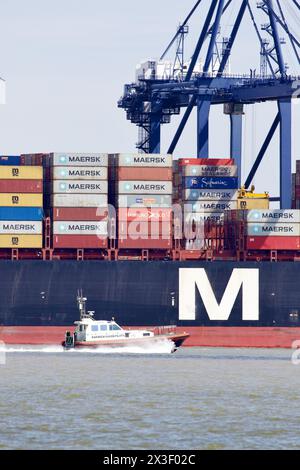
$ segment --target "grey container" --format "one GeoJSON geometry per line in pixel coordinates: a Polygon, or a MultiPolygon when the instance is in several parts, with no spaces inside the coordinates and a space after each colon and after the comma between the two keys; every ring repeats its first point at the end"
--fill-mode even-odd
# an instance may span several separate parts
{"type": "Polygon", "coordinates": [[[108,167],[75,167],[71,166],[69,167],[65,167],[53,167],[52,174],[52,178],[55,180],[65,180],[63,179],[70,180],[107,180],[108,174],[108,167]]]}
{"type": "Polygon", "coordinates": [[[173,159],[172,155],[164,154],[115,154],[110,156],[111,161],[115,166],[130,167],[149,167],[154,168],[167,167],[172,168],[173,159]]]}
{"type": "Polygon", "coordinates": [[[53,181],[52,189],[54,194],[108,194],[108,185],[107,181],[85,181],[81,180],[77,181],[61,180],[53,181]]]}
{"type": "Polygon", "coordinates": [[[217,165],[213,166],[205,165],[188,165],[186,166],[182,166],[182,175],[187,177],[190,176],[200,176],[223,177],[238,177],[238,169],[236,165],[228,166],[217,165]]]}
{"type": "Polygon", "coordinates": [[[119,194],[150,194],[167,195],[171,195],[173,190],[173,186],[172,182],[168,181],[120,181],[117,185],[117,190],[119,194]]]}
{"type": "Polygon", "coordinates": [[[117,203],[119,208],[134,207],[151,207],[158,208],[162,207],[167,208],[172,208],[172,196],[168,195],[120,195],[117,199],[117,203]]]}
{"type": "Polygon", "coordinates": [[[81,166],[85,167],[89,166],[96,167],[108,167],[108,154],[81,153],[50,153],[51,162],[52,166],[81,166]]]}
{"type": "Polygon", "coordinates": [[[188,201],[207,200],[221,201],[224,200],[237,200],[238,194],[237,190],[202,190],[196,189],[194,190],[184,190],[182,196],[183,194],[183,199],[188,201]]]}

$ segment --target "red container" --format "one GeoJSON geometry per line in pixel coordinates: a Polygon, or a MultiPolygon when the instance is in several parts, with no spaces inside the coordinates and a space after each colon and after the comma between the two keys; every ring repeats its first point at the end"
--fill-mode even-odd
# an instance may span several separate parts
{"type": "Polygon", "coordinates": [[[291,250],[295,251],[300,249],[300,241],[299,237],[278,237],[271,236],[267,237],[247,237],[246,245],[248,250],[282,250],[286,251],[291,250]]]}
{"type": "Polygon", "coordinates": [[[159,238],[170,238],[171,234],[172,224],[169,222],[164,222],[154,221],[156,222],[135,221],[129,222],[119,221],[118,225],[119,231],[119,238],[126,239],[134,240],[137,238],[138,240],[142,237],[147,240],[148,238],[152,239],[159,238]]]}
{"type": "Polygon", "coordinates": [[[119,221],[149,221],[153,220],[158,221],[172,221],[172,209],[168,208],[120,208],[118,211],[118,217],[119,221]]]}
{"type": "Polygon", "coordinates": [[[0,193],[42,193],[43,191],[43,181],[41,180],[8,180],[0,179],[0,193]]]}
{"type": "Polygon", "coordinates": [[[147,168],[125,167],[119,167],[117,170],[117,176],[120,181],[124,180],[125,181],[131,180],[136,181],[136,180],[147,181],[147,180],[154,181],[172,181],[173,173],[171,168],[147,168]]]}
{"type": "Polygon", "coordinates": [[[134,240],[128,239],[124,240],[120,239],[118,241],[118,248],[121,249],[171,249],[172,247],[172,241],[171,239],[165,240],[150,240],[152,239],[144,240],[134,240]]]}
{"type": "Polygon", "coordinates": [[[108,212],[107,208],[59,208],[55,207],[57,208],[53,208],[53,220],[56,221],[99,221],[103,220],[108,217],[108,212]]]}
{"type": "Polygon", "coordinates": [[[300,187],[298,184],[295,188],[295,199],[300,199],[300,187]]]}
{"type": "Polygon", "coordinates": [[[235,164],[235,163],[234,159],[213,159],[215,158],[207,159],[197,159],[193,158],[195,159],[179,159],[179,166],[196,165],[200,165],[219,166],[219,165],[226,166],[230,166],[235,164]]]}
{"type": "Polygon", "coordinates": [[[53,248],[59,248],[88,249],[92,249],[107,248],[108,244],[108,238],[99,238],[94,235],[85,236],[79,235],[53,235],[53,248]]]}

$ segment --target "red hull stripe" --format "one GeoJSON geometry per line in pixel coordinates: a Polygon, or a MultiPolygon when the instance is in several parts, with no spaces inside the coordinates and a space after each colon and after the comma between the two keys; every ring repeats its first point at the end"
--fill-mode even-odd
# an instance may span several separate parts
{"type": "MultiPolygon", "coordinates": [[[[185,341],[184,346],[195,346],[216,347],[246,347],[269,348],[291,348],[293,341],[300,340],[300,328],[268,327],[178,327],[176,332],[180,333],[187,332],[191,336],[185,341]]],[[[66,330],[73,330],[73,327],[19,327],[0,327],[0,340],[8,344],[39,345],[58,345],[63,341],[66,330]]]]}

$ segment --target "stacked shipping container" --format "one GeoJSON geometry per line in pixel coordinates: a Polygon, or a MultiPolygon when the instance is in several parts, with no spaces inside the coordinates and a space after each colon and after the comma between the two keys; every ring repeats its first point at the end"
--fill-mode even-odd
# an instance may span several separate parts
{"type": "Polygon", "coordinates": [[[111,172],[110,176],[112,197],[111,202],[117,209],[118,223],[118,247],[125,249],[172,249],[172,193],[173,189],[172,178],[172,155],[116,154],[110,156],[111,172]]]}
{"type": "Polygon", "coordinates": [[[108,170],[108,154],[77,154],[55,153],[50,155],[51,169],[51,202],[53,225],[53,248],[64,248],[89,249],[106,248],[108,243],[108,184],[107,180],[108,170]]]}
{"type": "Polygon", "coordinates": [[[43,248],[43,170],[41,166],[36,166],[24,165],[21,156],[0,156],[0,248],[43,248]]]}
{"type": "Polygon", "coordinates": [[[224,222],[224,212],[237,209],[238,186],[237,167],[232,159],[181,159],[177,162],[174,162],[174,172],[177,173],[177,181],[178,187],[176,195],[184,210],[184,229],[186,241],[185,248],[191,250],[196,250],[204,248],[204,240],[207,235],[207,229],[210,223],[215,224],[224,222]]]}
{"type": "Polygon", "coordinates": [[[300,250],[300,210],[253,210],[245,213],[245,217],[247,229],[247,249],[254,250],[300,250]]]}

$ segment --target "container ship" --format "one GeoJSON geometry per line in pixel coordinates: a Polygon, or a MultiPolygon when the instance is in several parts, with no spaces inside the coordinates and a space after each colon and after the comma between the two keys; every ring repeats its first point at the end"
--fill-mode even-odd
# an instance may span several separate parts
{"type": "Polygon", "coordinates": [[[124,327],[152,327],[164,325],[177,325],[178,329],[190,333],[186,346],[265,347],[291,348],[293,341],[300,339],[300,160],[293,176],[293,210],[271,210],[269,195],[238,187],[238,169],[233,159],[201,159],[185,158],[174,160],[171,155],[153,154],[102,154],[50,153],[0,157],[0,340],[8,344],[58,344],[77,319],[76,292],[82,288],[89,301],[89,306],[105,321],[113,317],[124,327]]]}

